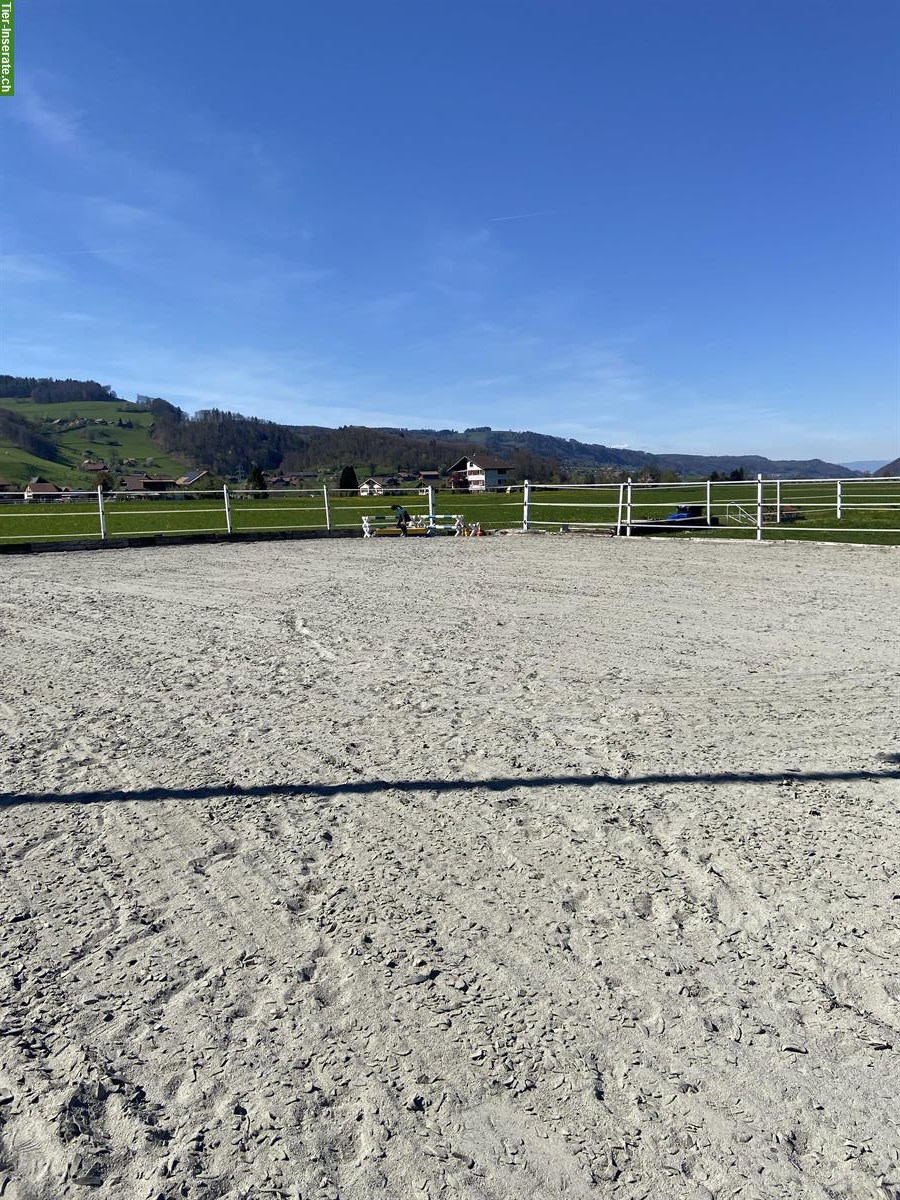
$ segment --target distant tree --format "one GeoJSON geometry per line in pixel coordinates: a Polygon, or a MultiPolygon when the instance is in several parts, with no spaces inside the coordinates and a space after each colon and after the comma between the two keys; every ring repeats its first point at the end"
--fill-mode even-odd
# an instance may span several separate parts
{"type": "Polygon", "coordinates": [[[708,477],[710,482],[716,482],[720,480],[720,476],[719,472],[714,470],[708,477]]]}
{"type": "Polygon", "coordinates": [[[357,475],[353,466],[345,466],[341,472],[338,485],[340,490],[354,491],[358,490],[359,484],[357,475]]]}
{"type": "Polygon", "coordinates": [[[729,479],[733,481],[743,481],[745,478],[745,471],[743,467],[739,467],[730,472],[729,479]]]}
{"type": "Polygon", "coordinates": [[[246,482],[246,489],[252,493],[253,497],[259,499],[267,497],[268,493],[266,480],[262,470],[258,464],[254,463],[249,470],[246,482]]]}

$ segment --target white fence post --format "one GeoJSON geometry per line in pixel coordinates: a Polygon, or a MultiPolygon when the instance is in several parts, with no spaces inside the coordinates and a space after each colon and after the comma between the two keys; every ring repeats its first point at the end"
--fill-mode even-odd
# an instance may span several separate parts
{"type": "Polygon", "coordinates": [[[230,535],[233,531],[232,518],[229,494],[227,484],[223,484],[223,498],[226,523],[226,532],[230,535]]]}
{"type": "Polygon", "coordinates": [[[620,482],[619,486],[618,505],[616,527],[616,535],[617,537],[621,535],[622,516],[624,500],[624,484],[620,482]]]}
{"type": "Polygon", "coordinates": [[[762,541],[763,521],[763,479],[762,474],[758,474],[757,479],[757,508],[756,541],[762,541]]]}
{"type": "Polygon", "coordinates": [[[707,519],[707,527],[711,526],[712,512],[712,503],[711,492],[712,486],[711,481],[707,480],[706,485],[706,497],[707,519]]]}
{"type": "Polygon", "coordinates": [[[632,480],[629,476],[627,480],[626,521],[626,537],[631,537],[632,510],[632,480]]]}
{"type": "Polygon", "coordinates": [[[526,479],[524,482],[523,493],[523,531],[528,531],[529,527],[530,509],[530,481],[526,479]]]}
{"type": "Polygon", "coordinates": [[[98,502],[98,510],[100,529],[100,536],[101,540],[107,540],[107,533],[105,515],[105,511],[102,486],[98,486],[97,490],[98,502]]]}
{"type": "Polygon", "coordinates": [[[428,508],[429,524],[433,523],[435,513],[434,496],[434,489],[432,485],[428,485],[428,508]]]}
{"type": "Polygon", "coordinates": [[[332,527],[329,495],[327,484],[323,486],[323,492],[325,513],[326,525],[326,530],[330,531],[332,527]]]}
{"type": "Polygon", "coordinates": [[[781,480],[780,478],[776,480],[776,523],[780,525],[781,521],[781,480]]]}
{"type": "Polygon", "coordinates": [[[836,483],[836,516],[839,521],[842,517],[842,484],[839,479],[836,483]]]}

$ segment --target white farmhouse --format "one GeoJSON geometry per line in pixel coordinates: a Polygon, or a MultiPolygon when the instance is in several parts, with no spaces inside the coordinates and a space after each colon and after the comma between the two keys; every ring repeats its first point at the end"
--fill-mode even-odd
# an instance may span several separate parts
{"type": "Polygon", "coordinates": [[[55,484],[47,481],[40,477],[34,477],[27,485],[24,492],[24,499],[26,503],[35,499],[42,500],[53,500],[61,494],[61,488],[55,484]]]}
{"type": "Polygon", "coordinates": [[[507,486],[513,469],[507,463],[489,456],[480,456],[476,458],[463,458],[449,467],[448,472],[453,490],[459,491],[478,492],[504,490],[507,486]]]}

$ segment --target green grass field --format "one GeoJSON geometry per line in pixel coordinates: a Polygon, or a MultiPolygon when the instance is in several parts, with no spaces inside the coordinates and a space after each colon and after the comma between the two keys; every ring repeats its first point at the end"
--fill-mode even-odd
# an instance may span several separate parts
{"type": "MultiPolygon", "coordinates": [[[[781,504],[798,510],[802,518],[791,524],[768,524],[774,517],[777,490],[773,483],[764,484],[764,506],[767,524],[763,537],[900,544],[900,484],[858,480],[842,484],[842,517],[836,517],[836,490],[833,484],[782,483],[781,504]]],[[[112,538],[227,531],[221,492],[210,492],[191,499],[179,494],[154,500],[123,498],[106,500],[107,537],[112,538]]],[[[101,536],[97,504],[94,500],[0,505],[0,542],[82,539],[101,536]]],[[[557,532],[564,526],[616,525],[619,487],[612,486],[589,491],[577,489],[533,489],[531,498],[530,527],[557,532]]],[[[300,495],[274,492],[264,499],[232,497],[233,530],[239,532],[325,528],[325,516],[322,492],[300,495]]],[[[709,530],[673,530],[664,536],[755,537],[756,483],[735,485],[712,485],[713,512],[720,517],[720,526],[709,530]]],[[[463,514],[467,522],[479,522],[486,530],[522,527],[522,493],[463,496],[437,493],[436,511],[463,514]]],[[[414,493],[399,497],[330,497],[333,528],[360,528],[362,514],[389,514],[391,504],[402,501],[412,514],[427,512],[427,498],[414,493]]],[[[687,486],[632,489],[632,521],[664,516],[681,504],[705,504],[705,484],[687,486]]]]}
{"type": "Polygon", "coordinates": [[[39,431],[52,440],[58,448],[60,456],[56,462],[34,456],[5,440],[0,440],[0,478],[20,483],[38,475],[61,486],[90,486],[90,476],[79,468],[87,458],[106,461],[134,459],[139,466],[120,468],[126,473],[130,470],[144,469],[156,474],[180,476],[187,468],[185,464],[162,453],[150,437],[151,413],[129,410],[122,401],[82,401],[54,404],[36,404],[30,399],[0,398],[0,406],[23,416],[37,424],[39,431]],[[76,415],[86,419],[103,419],[114,423],[110,425],[87,425],[80,429],[61,431],[51,423],[56,419],[68,419],[76,415]],[[119,419],[132,422],[132,429],[118,427],[114,422],[119,419]],[[152,464],[145,465],[146,459],[152,459],[152,464]]]}

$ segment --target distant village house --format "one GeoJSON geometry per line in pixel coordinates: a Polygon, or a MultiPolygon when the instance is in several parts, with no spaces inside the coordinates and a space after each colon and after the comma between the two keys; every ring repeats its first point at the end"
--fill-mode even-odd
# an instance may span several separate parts
{"type": "Polygon", "coordinates": [[[61,494],[61,488],[55,484],[38,477],[34,477],[26,486],[24,493],[24,498],[27,503],[33,500],[42,501],[50,501],[59,498],[61,494]]]}
{"type": "Polygon", "coordinates": [[[165,491],[170,491],[176,487],[176,480],[172,477],[153,477],[145,475],[128,475],[123,477],[122,484],[125,491],[131,493],[149,493],[165,491]]]}
{"type": "Polygon", "coordinates": [[[453,490],[463,492],[480,492],[505,490],[510,481],[512,470],[510,465],[496,458],[487,456],[480,456],[476,458],[462,458],[448,468],[447,472],[453,490]]]}
{"type": "Polygon", "coordinates": [[[209,474],[205,469],[198,469],[190,472],[179,477],[175,482],[180,487],[192,487],[209,474]]]}

